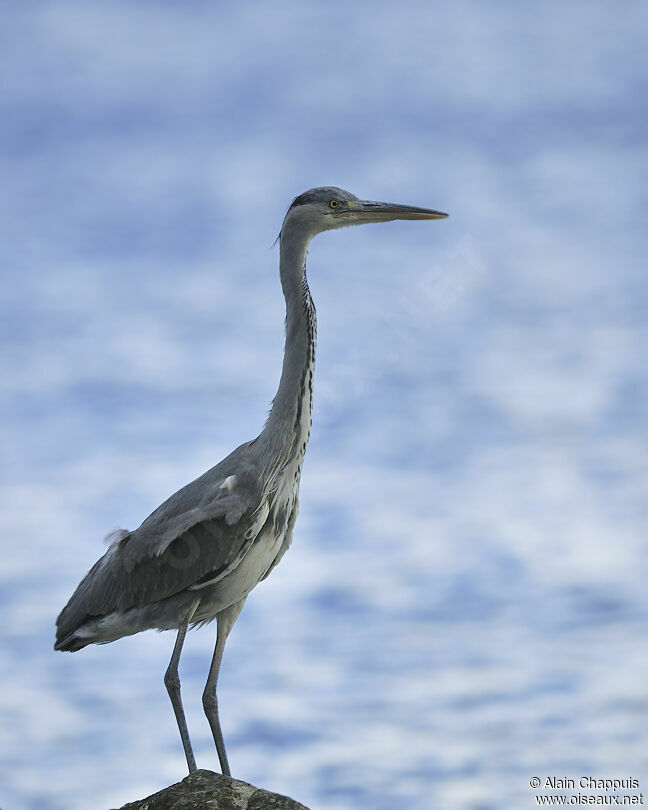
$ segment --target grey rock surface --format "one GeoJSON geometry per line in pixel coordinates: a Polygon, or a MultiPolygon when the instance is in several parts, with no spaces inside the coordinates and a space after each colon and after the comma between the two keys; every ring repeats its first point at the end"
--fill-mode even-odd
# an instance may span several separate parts
{"type": "Polygon", "coordinates": [[[257,788],[247,783],[206,770],[198,770],[183,780],[141,800],[124,805],[120,810],[309,810],[305,806],[288,797],[257,788]]]}

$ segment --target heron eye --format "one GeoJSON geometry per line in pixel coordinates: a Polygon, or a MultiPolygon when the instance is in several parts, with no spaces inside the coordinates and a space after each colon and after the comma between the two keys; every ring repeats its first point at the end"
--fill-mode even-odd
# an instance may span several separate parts
{"type": "Polygon", "coordinates": [[[332,209],[336,209],[338,208],[340,204],[338,200],[336,199],[332,199],[329,203],[329,207],[332,209]]]}

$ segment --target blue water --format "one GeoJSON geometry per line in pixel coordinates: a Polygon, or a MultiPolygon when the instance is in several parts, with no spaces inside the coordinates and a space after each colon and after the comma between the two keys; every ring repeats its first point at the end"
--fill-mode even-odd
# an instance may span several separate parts
{"type": "MultiPolygon", "coordinates": [[[[430,206],[451,212],[445,223],[400,223],[324,234],[312,244],[308,271],[320,325],[313,433],[302,478],[301,511],[291,552],[250,598],[228,643],[218,691],[233,774],[322,810],[533,808],[532,776],[634,777],[648,790],[647,350],[645,41],[648,11],[640,2],[544,4],[332,2],[326,4],[86,3],[17,3],[3,10],[0,151],[1,516],[0,805],[4,810],[78,810],[117,807],[182,778],[186,766],[162,679],[173,636],[150,633],[68,656],[52,652],[54,618],[115,527],[135,527],[160,501],[261,429],[281,367],[283,307],[273,243],[289,200],[309,186],[336,183],[363,197],[430,206]]],[[[180,667],[188,719],[200,767],[217,767],[200,700],[216,632],[212,626],[190,635],[180,667]]]]}

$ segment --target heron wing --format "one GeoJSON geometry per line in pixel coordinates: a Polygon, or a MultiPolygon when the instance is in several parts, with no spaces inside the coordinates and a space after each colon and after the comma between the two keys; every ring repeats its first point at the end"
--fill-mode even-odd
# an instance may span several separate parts
{"type": "Polygon", "coordinates": [[[105,555],[97,561],[80,584],[57,620],[60,637],[71,632],[90,616],[102,616],[114,611],[120,612],[164,599],[201,582],[218,581],[237,566],[254,541],[268,516],[268,506],[260,483],[257,465],[243,452],[248,445],[244,445],[220,464],[174,494],[157,509],[135,531],[118,533],[105,555]]]}

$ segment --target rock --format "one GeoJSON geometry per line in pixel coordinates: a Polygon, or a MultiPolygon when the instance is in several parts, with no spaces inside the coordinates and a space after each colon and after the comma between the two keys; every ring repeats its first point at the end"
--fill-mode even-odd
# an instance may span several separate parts
{"type": "Polygon", "coordinates": [[[144,799],[124,805],[120,810],[309,810],[305,806],[287,797],[258,788],[246,783],[206,770],[198,770],[181,781],[144,799]]]}

